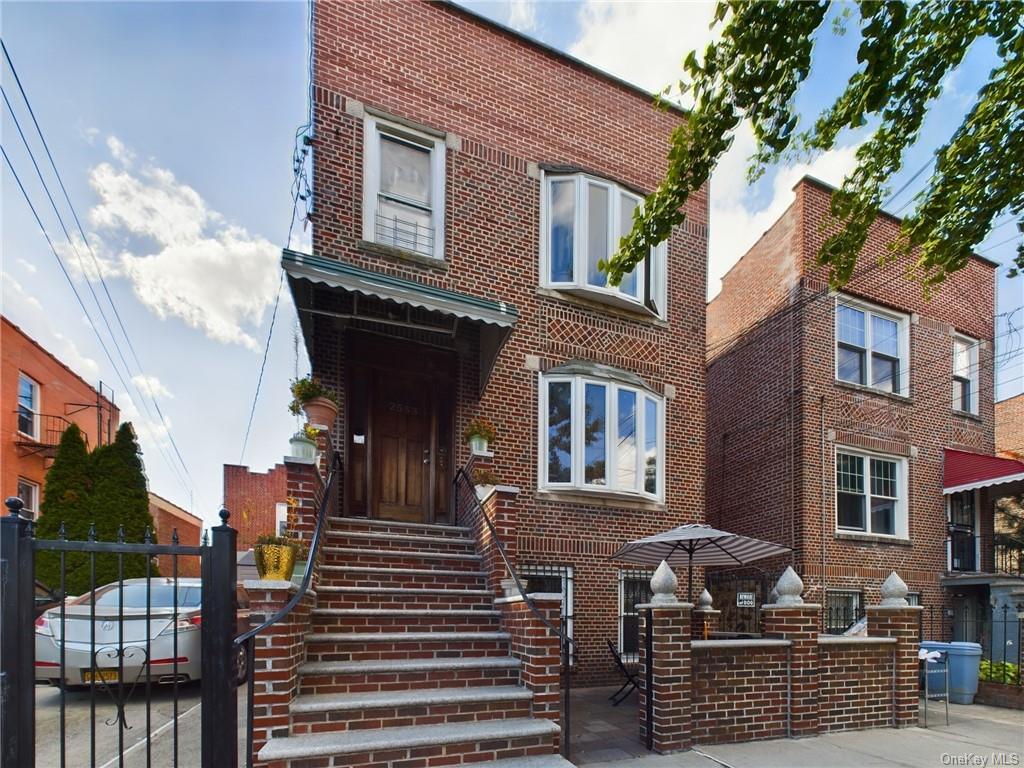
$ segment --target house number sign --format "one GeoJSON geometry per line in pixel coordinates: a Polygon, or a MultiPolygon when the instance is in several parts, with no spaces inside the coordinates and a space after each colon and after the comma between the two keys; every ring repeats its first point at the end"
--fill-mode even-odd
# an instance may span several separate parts
{"type": "Polygon", "coordinates": [[[740,608],[754,608],[756,604],[756,597],[754,592],[737,592],[736,597],[736,606],[740,608]]]}

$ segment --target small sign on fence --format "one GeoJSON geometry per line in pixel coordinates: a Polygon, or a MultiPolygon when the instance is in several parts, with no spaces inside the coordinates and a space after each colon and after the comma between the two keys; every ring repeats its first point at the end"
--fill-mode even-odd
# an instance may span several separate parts
{"type": "Polygon", "coordinates": [[[754,608],[756,605],[756,596],[755,592],[745,592],[741,591],[736,593],[736,606],[740,608],[754,608]]]}

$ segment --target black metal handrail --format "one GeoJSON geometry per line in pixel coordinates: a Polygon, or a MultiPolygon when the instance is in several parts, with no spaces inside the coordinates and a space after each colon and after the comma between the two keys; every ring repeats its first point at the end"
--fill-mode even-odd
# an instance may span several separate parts
{"type": "Polygon", "coordinates": [[[993,538],[993,551],[994,567],[996,572],[1018,575],[1024,575],[1024,541],[1009,534],[996,533],[993,538]]]}
{"type": "Polygon", "coordinates": [[[255,637],[277,623],[291,612],[308,593],[328,510],[334,497],[334,486],[341,473],[341,453],[334,453],[318,511],[316,523],[309,548],[308,556],[302,580],[297,590],[283,607],[263,623],[238,635],[233,642],[236,648],[245,644],[246,648],[247,712],[247,748],[246,765],[251,768],[253,764],[253,736],[255,649],[255,637]]]}
{"type": "Polygon", "coordinates": [[[491,537],[520,596],[531,612],[545,627],[559,638],[561,662],[565,677],[562,722],[561,752],[567,758],[570,750],[570,730],[569,726],[570,714],[571,670],[570,660],[573,646],[577,644],[563,629],[552,624],[536,606],[531,596],[526,592],[492,520],[476,494],[475,486],[464,468],[458,468],[453,482],[456,508],[456,521],[462,523],[463,506],[460,502],[462,495],[459,491],[460,481],[469,492],[467,498],[472,500],[471,504],[484,520],[490,533],[491,537]]]}

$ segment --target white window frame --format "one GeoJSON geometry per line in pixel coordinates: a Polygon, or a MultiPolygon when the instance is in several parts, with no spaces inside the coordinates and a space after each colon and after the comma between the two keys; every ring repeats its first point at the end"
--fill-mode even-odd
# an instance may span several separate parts
{"type": "Polygon", "coordinates": [[[538,447],[538,486],[543,489],[602,494],[613,494],[657,501],[663,500],[666,456],[665,435],[665,399],[644,388],[630,385],[611,378],[583,375],[539,374],[538,447]],[[571,409],[572,426],[570,482],[552,482],[548,480],[548,401],[549,383],[567,382],[571,384],[571,409]],[[605,386],[606,442],[606,484],[585,484],[585,450],[582,428],[584,421],[586,384],[605,386]],[[617,453],[612,427],[618,425],[618,392],[623,390],[635,393],[637,414],[635,429],[637,460],[637,486],[633,489],[618,487],[616,483],[617,453]],[[645,451],[646,433],[645,398],[654,401],[658,408],[657,429],[658,458],[657,463],[656,492],[652,494],[645,490],[645,451]]]}
{"type": "Polygon", "coordinates": [[[31,502],[25,499],[19,494],[19,498],[22,498],[23,506],[22,514],[33,520],[37,519],[39,515],[40,493],[40,485],[32,480],[19,476],[17,480],[18,485],[23,485],[31,488],[31,502]]]}
{"type": "Polygon", "coordinates": [[[397,139],[429,150],[431,154],[431,222],[434,232],[432,253],[428,255],[424,253],[388,243],[381,243],[389,247],[396,247],[424,257],[443,261],[445,250],[445,190],[446,146],[444,137],[433,135],[368,114],[364,120],[363,205],[363,240],[377,243],[376,228],[376,219],[380,181],[380,137],[383,132],[397,139]]]}
{"type": "Polygon", "coordinates": [[[286,532],[287,525],[288,511],[289,508],[287,502],[277,502],[275,505],[275,531],[276,535],[281,536],[286,532]]]}
{"type": "MultiPolygon", "coordinates": [[[[969,493],[973,494],[974,505],[973,503],[974,556],[975,572],[980,571],[981,556],[980,533],[980,510],[981,498],[980,489],[975,489],[945,495],[945,508],[947,525],[952,524],[952,504],[953,496],[963,493],[969,493]]],[[[946,540],[947,558],[947,572],[953,572],[952,555],[952,536],[948,535],[946,540]]],[[[956,571],[963,573],[970,573],[973,571],[956,571]]]]}
{"type": "Polygon", "coordinates": [[[833,328],[834,377],[837,382],[869,389],[887,394],[910,396],[910,315],[896,312],[844,294],[836,294],[833,328]],[[839,377],[839,307],[842,305],[865,313],[865,383],[850,382],[839,377]],[[872,325],[870,319],[871,314],[898,324],[899,341],[898,380],[899,388],[891,392],[871,385],[873,360],[872,351],[872,325]]]}
{"type": "Polygon", "coordinates": [[[633,297],[621,291],[619,287],[590,285],[587,281],[588,256],[584,241],[589,233],[588,220],[587,189],[590,184],[608,189],[610,199],[607,236],[613,253],[621,237],[629,233],[621,231],[621,197],[626,196],[636,200],[639,208],[643,206],[643,197],[616,183],[586,173],[541,173],[540,248],[540,283],[542,287],[577,294],[617,306],[644,311],[663,319],[667,319],[667,241],[652,249],[649,259],[653,259],[651,269],[655,277],[654,289],[650,298],[658,311],[653,311],[645,304],[647,271],[644,263],[636,266],[637,297],[633,297]],[[573,281],[552,281],[550,271],[550,234],[548,226],[552,184],[561,181],[574,182],[575,204],[573,251],[573,281]]]}
{"type": "Polygon", "coordinates": [[[839,445],[834,448],[832,472],[834,512],[833,516],[834,528],[837,534],[866,535],[874,537],[905,540],[909,539],[909,493],[908,470],[909,464],[906,458],[839,445]],[[838,517],[839,511],[838,458],[839,454],[853,455],[862,457],[864,461],[865,517],[865,529],[840,527],[838,517]],[[895,462],[897,471],[897,493],[893,534],[871,531],[871,506],[870,459],[877,459],[895,462]]]}
{"type": "Polygon", "coordinates": [[[953,396],[952,405],[954,411],[976,415],[979,411],[980,399],[980,374],[979,355],[980,341],[961,334],[953,334],[952,339],[953,345],[952,392],[953,396]],[[970,387],[970,400],[968,409],[955,408],[958,397],[957,389],[956,348],[957,343],[966,345],[968,357],[968,374],[966,378],[970,387]]]}
{"type": "MultiPolygon", "coordinates": [[[[624,626],[623,618],[625,614],[625,584],[627,580],[650,580],[655,572],[642,569],[620,569],[618,573],[618,603],[617,624],[618,650],[623,661],[636,662],[639,656],[639,652],[625,652],[624,647],[624,626]]],[[[639,610],[636,614],[639,624],[639,610]]]]}
{"type": "Polygon", "coordinates": [[[16,422],[20,421],[20,393],[22,380],[28,381],[32,388],[33,396],[32,410],[33,416],[32,422],[33,426],[32,433],[23,432],[18,426],[18,432],[37,441],[40,437],[41,390],[41,387],[37,381],[23,372],[19,370],[18,379],[18,389],[16,399],[18,420],[16,422]]]}

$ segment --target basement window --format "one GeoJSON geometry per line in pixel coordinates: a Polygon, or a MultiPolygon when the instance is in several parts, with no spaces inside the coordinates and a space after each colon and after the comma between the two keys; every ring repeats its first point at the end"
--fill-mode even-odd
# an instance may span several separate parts
{"type": "Polygon", "coordinates": [[[653,593],[650,582],[654,572],[641,570],[621,570],[619,574],[619,650],[623,660],[634,662],[638,660],[639,640],[639,612],[638,605],[650,603],[653,593]]]}

